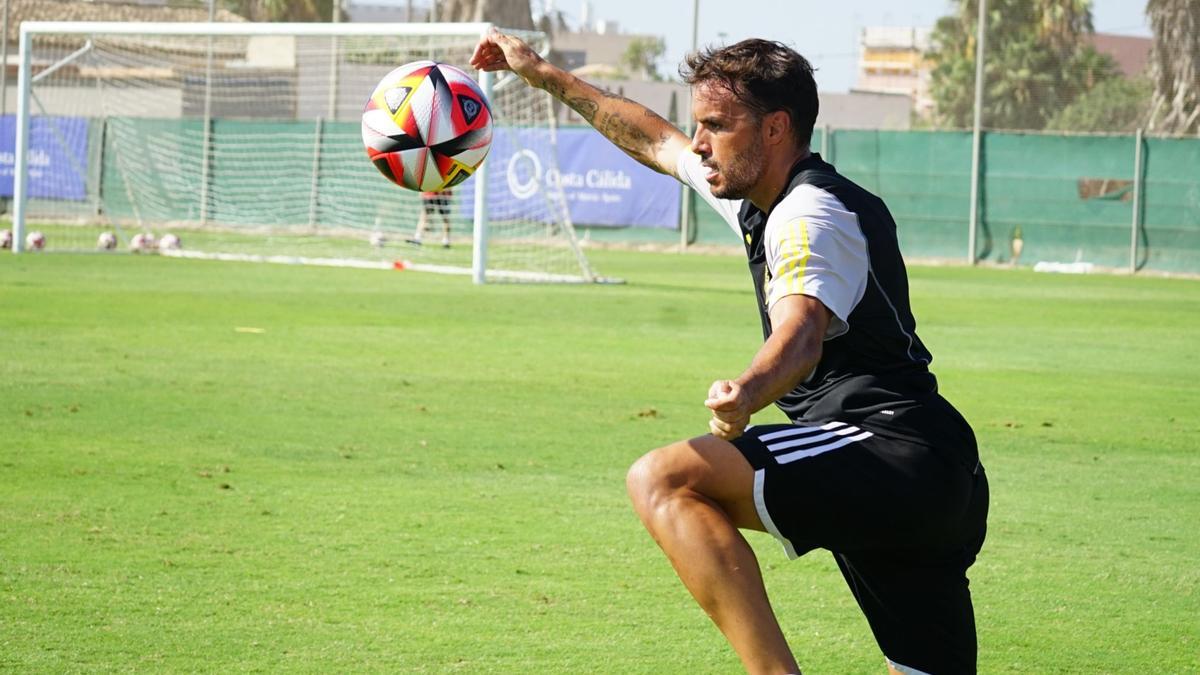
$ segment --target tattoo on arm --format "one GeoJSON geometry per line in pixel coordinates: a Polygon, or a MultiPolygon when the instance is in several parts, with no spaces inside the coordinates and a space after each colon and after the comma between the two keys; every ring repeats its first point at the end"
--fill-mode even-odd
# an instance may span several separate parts
{"type": "MultiPolygon", "coordinates": [[[[574,110],[603,135],[639,162],[657,171],[665,170],[656,164],[656,152],[665,147],[671,136],[664,129],[656,140],[640,127],[641,122],[632,120],[632,110],[601,112],[601,101],[592,93],[584,90],[583,95],[569,96],[565,84],[543,80],[542,88],[574,110]]],[[[621,95],[607,91],[598,91],[600,98],[617,100],[643,108],[643,118],[661,118],[657,113],[621,95]]]]}
{"type": "Polygon", "coordinates": [[[599,106],[596,102],[584,97],[575,97],[564,100],[566,104],[580,114],[588,123],[593,123],[599,106]]]}
{"type": "Polygon", "coordinates": [[[648,134],[619,114],[607,114],[602,121],[597,122],[597,127],[601,133],[625,150],[639,154],[644,154],[653,141],[648,134]]]}

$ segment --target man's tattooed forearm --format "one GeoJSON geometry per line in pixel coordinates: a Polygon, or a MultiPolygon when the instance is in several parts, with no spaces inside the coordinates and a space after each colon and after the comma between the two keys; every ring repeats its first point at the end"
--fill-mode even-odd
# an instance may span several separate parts
{"type": "MultiPolygon", "coordinates": [[[[633,120],[635,113],[630,109],[619,106],[622,112],[600,111],[603,99],[615,99],[641,108],[641,105],[619,94],[602,90],[584,91],[582,96],[569,96],[566,84],[547,80],[541,82],[541,88],[571,108],[603,135],[638,161],[655,170],[662,170],[655,165],[654,155],[668,142],[670,136],[664,131],[656,140],[640,127],[641,122],[633,120]]],[[[643,109],[643,117],[659,117],[656,113],[648,109],[643,109]]]]}

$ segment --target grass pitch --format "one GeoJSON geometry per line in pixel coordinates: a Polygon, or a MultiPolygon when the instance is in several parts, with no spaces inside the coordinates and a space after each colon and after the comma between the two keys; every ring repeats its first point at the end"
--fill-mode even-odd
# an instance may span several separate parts
{"type": "MultiPolygon", "coordinates": [[[[409,273],[250,265],[124,256],[0,256],[0,668],[18,671],[169,671],[730,673],[738,661],[685,591],[626,503],[625,467],[647,449],[706,430],[705,390],[713,379],[738,374],[760,342],[748,277],[739,258],[596,252],[597,268],[630,281],[621,287],[471,286],[468,279],[409,273]]],[[[975,426],[993,489],[989,539],[973,574],[983,672],[1200,672],[1200,442],[1200,282],[1174,279],[1052,276],[981,269],[911,269],[914,306],[944,391],[975,426]]],[[[769,536],[751,534],[785,630],[807,673],[881,673],[883,660],[828,554],[816,552],[790,563],[769,536]]]]}

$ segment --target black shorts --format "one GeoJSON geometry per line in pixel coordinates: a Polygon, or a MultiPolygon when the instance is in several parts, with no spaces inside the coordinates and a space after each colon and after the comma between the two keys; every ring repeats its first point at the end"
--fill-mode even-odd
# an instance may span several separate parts
{"type": "Polygon", "coordinates": [[[426,214],[435,215],[433,214],[449,215],[450,211],[449,202],[449,196],[439,195],[427,197],[422,195],[423,210],[426,214]]]}
{"type": "Polygon", "coordinates": [[[734,444],[755,469],[754,498],[760,520],[794,558],[818,547],[830,550],[869,623],[883,653],[902,673],[975,673],[976,641],[973,611],[966,573],[981,548],[985,534],[988,494],[986,477],[970,433],[928,433],[933,442],[925,444],[836,421],[808,426],[782,424],[750,427],[734,444]]]}

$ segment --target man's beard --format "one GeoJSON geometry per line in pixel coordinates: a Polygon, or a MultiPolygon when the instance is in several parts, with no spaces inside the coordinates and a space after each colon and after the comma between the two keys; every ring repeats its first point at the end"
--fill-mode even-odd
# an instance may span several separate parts
{"type": "Polygon", "coordinates": [[[722,180],[721,186],[712,189],[713,196],[723,199],[745,199],[760,180],[765,170],[765,161],[761,139],[757,139],[753,146],[745,149],[727,162],[717,167],[722,180]]]}

